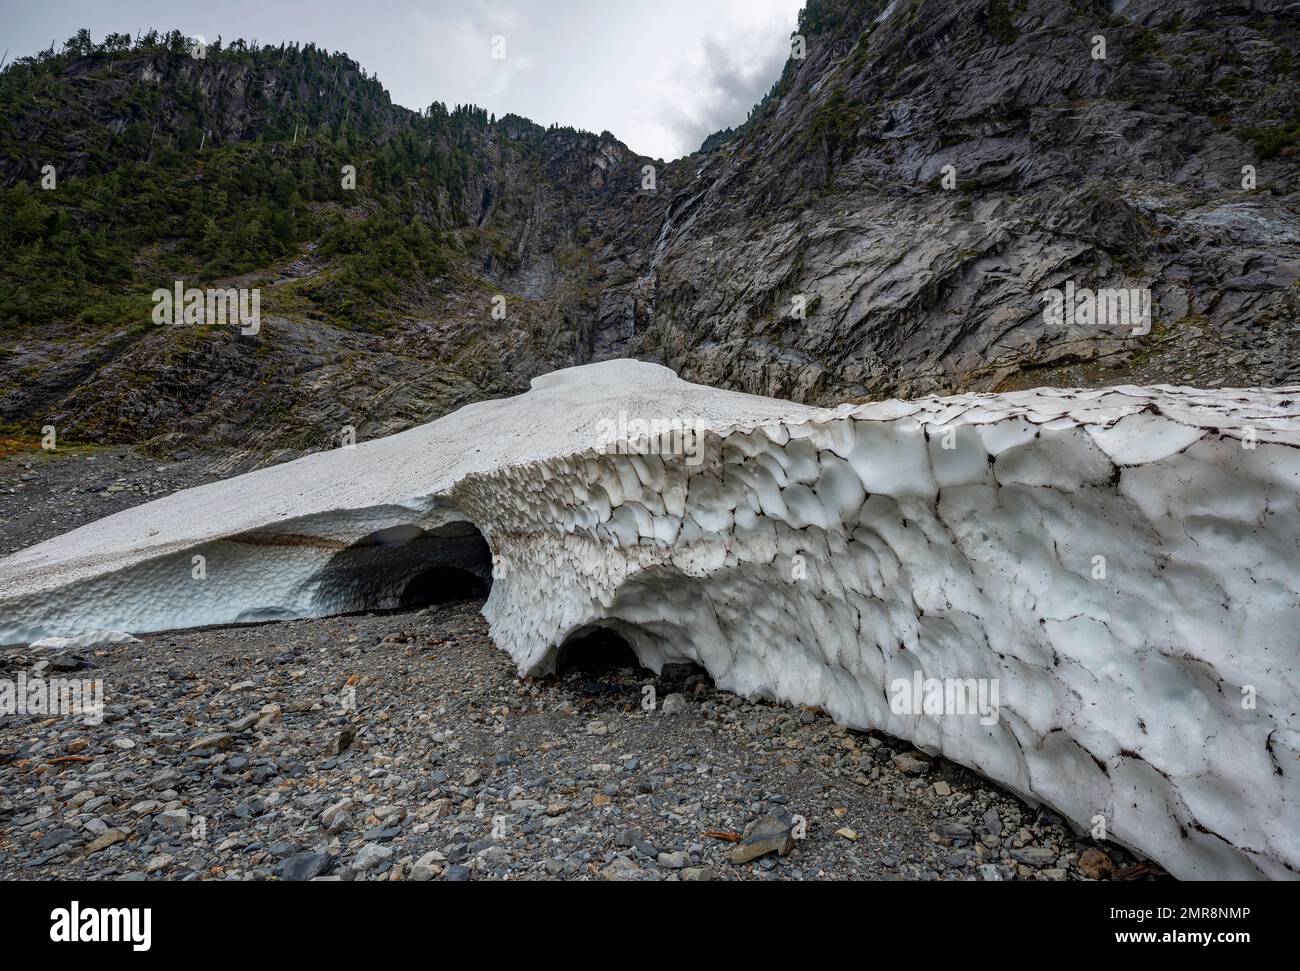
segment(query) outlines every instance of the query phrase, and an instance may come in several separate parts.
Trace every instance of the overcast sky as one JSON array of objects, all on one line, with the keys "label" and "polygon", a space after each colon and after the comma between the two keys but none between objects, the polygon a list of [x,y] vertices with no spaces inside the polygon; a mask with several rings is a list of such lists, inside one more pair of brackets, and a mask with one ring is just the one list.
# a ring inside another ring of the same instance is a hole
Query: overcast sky
[{"label": "overcast sky", "polygon": [[[8,46],[10,60],[61,43],[85,25],[98,41],[109,31],[136,33],[137,28],[177,29],[209,39],[242,37],[262,43],[297,40],[348,53],[383,82],[397,103],[416,109],[435,101],[476,104],[498,115],[513,111],[544,125],[558,123],[594,131],[609,130],[636,151],[669,160],[695,150],[708,133],[739,123],[778,77],[803,0],[168,0],[0,0],[0,53]],[[493,38],[505,38],[505,60],[492,59]]]}]

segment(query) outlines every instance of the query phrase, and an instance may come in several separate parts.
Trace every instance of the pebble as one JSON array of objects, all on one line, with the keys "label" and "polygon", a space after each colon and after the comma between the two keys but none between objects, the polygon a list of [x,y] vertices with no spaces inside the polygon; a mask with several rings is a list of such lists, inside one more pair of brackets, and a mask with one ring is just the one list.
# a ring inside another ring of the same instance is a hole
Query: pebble
[{"label": "pebble", "polygon": [[368,871],[390,860],[393,855],[393,850],[385,846],[372,843],[364,846],[357,854],[353,864],[354,869],[361,871]]},{"label": "pebble", "polygon": [[1013,859],[1030,867],[1046,867],[1057,859],[1057,854],[1046,848],[1037,846],[1011,850],[1010,854]]},{"label": "pebble", "polygon": [[929,758],[918,752],[909,752],[896,756],[893,761],[896,769],[905,775],[916,776],[927,774],[931,768],[931,762]]},{"label": "pebble", "polygon": [[1105,852],[1094,847],[1089,847],[1080,854],[1078,862],[1078,869],[1088,878],[1094,880],[1101,880],[1108,879],[1113,875],[1114,867],[1112,860]]},{"label": "pebble", "polygon": [[679,715],[685,713],[687,706],[687,701],[685,695],[678,693],[673,693],[666,696],[663,701],[661,708],[664,715]]}]

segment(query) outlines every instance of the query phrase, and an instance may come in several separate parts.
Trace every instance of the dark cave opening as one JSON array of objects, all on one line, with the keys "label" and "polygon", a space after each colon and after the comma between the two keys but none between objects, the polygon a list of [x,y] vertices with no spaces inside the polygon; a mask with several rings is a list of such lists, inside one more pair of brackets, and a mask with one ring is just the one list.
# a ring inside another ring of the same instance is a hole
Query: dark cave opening
[{"label": "dark cave opening", "polygon": [[316,596],[325,613],[336,614],[366,611],[413,610],[461,601],[486,598],[492,585],[493,563],[490,546],[478,528],[466,521],[455,521],[426,530],[416,526],[398,526],[374,532],[336,555],[321,576]]},{"label": "dark cave opening", "polygon": [[556,675],[562,679],[567,677],[598,678],[629,668],[635,672],[643,669],[630,643],[616,631],[607,627],[596,627],[579,631],[564,642],[559,649],[556,660]]},{"label": "dark cave opening", "polygon": [[401,593],[399,608],[403,610],[412,610],[465,600],[484,599],[490,590],[490,579],[461,568],[446,566],[436,566],[413,575]]},{"label": "dark cave opening", "polygon": [[469,522],[456,522],[421,534],[406,543],[397,565],[407,576],[398,598],[398,609],[410,610],[467,600],[482,599],[488,595],[492,581],[492,554],[488,543],[479,530]]},{"label": "dark cave opening", "polygon": [[666,663],[658,674],[641,663],[629,639],[615,626],[594,626],[578,630],[562,643],[556,655],[554,674],[557,679],[568,684],[570,689],[596,701],[643,705],[647,698],[646,689],[652,687],[658,704],[672,694],[700,695],[717,689],[709,674],[696,663],[685,661]]}]

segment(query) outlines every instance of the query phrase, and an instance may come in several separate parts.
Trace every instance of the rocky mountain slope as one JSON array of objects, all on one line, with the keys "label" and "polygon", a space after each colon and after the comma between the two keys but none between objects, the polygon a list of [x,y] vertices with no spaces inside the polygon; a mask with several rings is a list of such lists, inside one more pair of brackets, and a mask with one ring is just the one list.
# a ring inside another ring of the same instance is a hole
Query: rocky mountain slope
[{"label": "rocky mountain slope", "polygon": [[[474,399],[512,394],[551,369],[623,355],[664,362],[692,381],[817,404],[858,397],[1133,381],[1242,386],[1300,381],[1300,196],[1297,192],[1299,6],[1288,0],[892,0],[811,0],[800,21],[805,46],[746,124],[671,165],[640,157],[608,133],[598,136],[438,105],[420,114],[396,107],[359,64],[315,49],[227,46],[195,59],[180,37],[73,39],[65,52],[19,62],[0,74],[0,313],[0,416],[14,440],[32,440],[50,422],[71,441],[148,442],[164,452],[223,449],[242,467],[333,444],[345,425],[366,439],[428,420]],[[263,328],[252,337],[228,327],[159,327],[151,323],[149,294],[176,281],[262,288]],[[1152,333],[1044,319],[1042,293],[1066,286],[1150,290]],[[39,188],[44,164],[60,174],[56,190]],[[356,166],[356,190],[342,188],[343,166]]]},{"label": "rocky mountain slope", "polygon": [[[177,34],[114,50],[76,48],[13,65],[0,79],[0,246],[12,256],[0,272],[0,416],[18,439],[52,422],[66,442],[151,442],[166,451],[192,446],[237,449],[239,465],[335,444],[340,427],[351,424],[365,438],[420,422],[472,400],[520,391],[532,376],[589,356],[594,287],[583,241],[600,234],[602,212],[618,208],[615,183],[604,175],[632,154],[611,136],[542,128],[518,117],[493,119],[479,109],[436,104],[419,113],[393,106],[376,81],[346,57],[304,48],[212,47],[196,58]],[[151,320],[153,290],[184,285],[258,288],[262,298],[261,332],[250,337],[226,326],[156,326]],[[44,165],[54,166],[56,187],[41,189]],[[492,318],[497,295],[507,297],[505,320]],[[356,188],[344,188],[351,165]]]},{"label": "rocky mountain slope", "polygon": [[[652,253],[645,277],[648,334],[637,351],[658,353],[687,378],[810,401],[992,388],[1004,383],[1105,383],[1136,374],[1144,380],[1266,384],[1294,374],[1300,247],[1295,155],[1297,6],[1291,3],[882,0],[872,3],[817,3],[804,14],[809,56],[789,64],[776,92],[738,138],[712,156],[675,165],[656,204],[662,222],[630,221],[625,236]],[[1112,328],[1045,325],[1040,294],[1070,280],[1078,287],[1150,288],[1155,309],[1153,334],[1136,340]],[[1234,372],[1184,361],[1187,344],[1203,341],[1247,354]],[[793,296],[807,296],[807,320],[792,315]],[[1256,167],[1255,189],[1243,190],[1243,166]],[[1106,60],[1092,59],[1097,36],[1106,39]],[[1058,368],[1085,362],[1098,365],[1070,376]]]}]

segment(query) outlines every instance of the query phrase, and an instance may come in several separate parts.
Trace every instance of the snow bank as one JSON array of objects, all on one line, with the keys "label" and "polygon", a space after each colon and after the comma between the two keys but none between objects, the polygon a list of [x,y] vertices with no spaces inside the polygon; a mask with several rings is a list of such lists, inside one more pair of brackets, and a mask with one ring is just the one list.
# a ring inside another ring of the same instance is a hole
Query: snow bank
[{"label": "snow bank", "polygon": [[1300,638],[1300,411],[1291,392],[1201,391],[1164,387],[961,396],[821,410],[689,385],[657,365],[615,361],[546,376],[519,398],[481,404],[400,435],[173,495],[0,560],[0,642],[105,629],[149,630],[395,605],[410,575],[435,563],[476,567],[467,544],[475,526],[490,543],[494,584],[485,612],[496,640],[528,674],[550,670],[564,641],[597,625],[617,629],[651,668],[672,660],[698,661],[724,689],[824,707],[841,723],[884,730],[956,761],[1160,861],[1179,877],[1293,877],[1300,873]]}]

